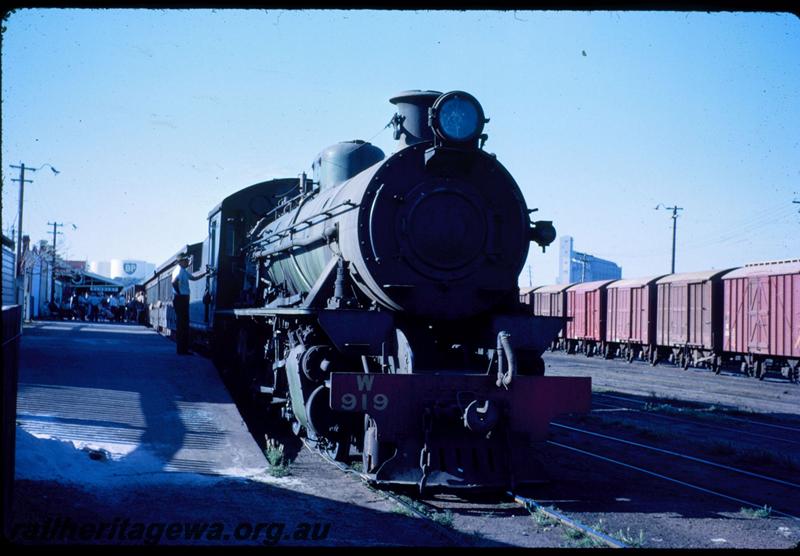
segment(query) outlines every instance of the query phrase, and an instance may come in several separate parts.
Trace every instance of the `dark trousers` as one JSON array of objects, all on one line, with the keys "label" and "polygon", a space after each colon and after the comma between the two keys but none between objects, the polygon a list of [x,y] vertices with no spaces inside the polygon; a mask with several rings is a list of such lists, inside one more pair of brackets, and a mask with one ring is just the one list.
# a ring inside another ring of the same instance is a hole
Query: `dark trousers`
[{"label": "dark trousers", "polygon": [[176,335],[177,353],[185,353],[189,351],[189,295],[175,295],[173,299],[173,305],[176,316]]}]

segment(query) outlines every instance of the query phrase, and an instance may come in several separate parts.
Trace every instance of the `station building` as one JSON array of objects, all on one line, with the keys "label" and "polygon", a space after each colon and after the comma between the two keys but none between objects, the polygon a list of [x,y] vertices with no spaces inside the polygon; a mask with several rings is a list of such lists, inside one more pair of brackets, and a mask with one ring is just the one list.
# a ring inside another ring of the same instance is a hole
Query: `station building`
[{"label": "station building", "polygon": [[16,257],[15,248],[15,242],[10,238],[3,234],[2,237],[2,305],[6,306],[16,304],[16,266],[15,261]]},{"label": "station building", "polygon": [[125,285],[133,283],[138,283],[147,278],[151,277],[155,269],[155,265],[142,260],[124,259],[113,259],[109,261],[100,261],[94,260],[87,263],[87,271],[93,274],[109,278]]}]

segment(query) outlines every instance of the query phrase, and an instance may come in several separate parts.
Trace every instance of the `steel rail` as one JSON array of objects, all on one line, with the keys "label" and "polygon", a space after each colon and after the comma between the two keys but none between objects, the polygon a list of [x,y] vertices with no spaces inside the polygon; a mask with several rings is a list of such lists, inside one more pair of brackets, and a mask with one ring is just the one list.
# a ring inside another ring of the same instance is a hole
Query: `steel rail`
[{"label": "steel rail", "polygon": [[[637,471],[702,492],[750,506],[754,508],[763,508],[765,504],[761,504],[727,495],[696,485],[679,480],[642,468],[577,448],[552,441],[546,443],[559,447],[576,452],[620,466]],[[800,517],[773,509],[772,513],[778,514],[800,522]]]},{"label": "steel rail", "polygon": [[570,518],[563,514],[551,508],[547,508],[537,503],[534,499],[517,495],[509,491],[507,494],[512,497],[514,501],[528,509],[532,506],[549,517],[573,529],[577,530],[590,536],[612,548],[629,548],[629,546],[616,539],[609,536],[604,533]]},{"label": "steel rail", "polygon": [[[517,504],[527,508],[532,506],[557,521],[568,527],[579,531],[613,548],[630,548],[622,542],[566,516],[552,509],[543,507],[533,499],[507,492]],[[438,523],[428,514],[421,511],[390,491],[373,489],[405,508],[417,516],[433,523],[443,531],[454,544],[460,544],[460,540],[455,538],[452,531],[448,528]],[[356,475],[371,488],[372,479],[365,473],[354,470],[343,463],[335,460],[311,445],[306,438],[301,438],[303,445],[311,452],[315,454],[328,463],[346,473]],[[436,507],[416,499],[416,503],[426,506],[438,511]]]},{"label": "steel rail", "polygon": [[652,416],[667,420],[683,423],[693,424],[707,428],[712,429],[743,434],[759,438],[800,445],[800,440],[796,440],[774,436],[748,431],[726,427],[705,422],[701,420],[694,420],[686,418],[677,417],[673,415],[666,415],[656,412],[645,412],[639,409],[616,406],[609,403],[596,401],[592,403],[604,406],[619,409],[623,409],[636,412],[645,415]]},{"label": "steel rail", "polygon": [[742,474],[763,480],[770,481],[794,488],[800,489],[800,484],[790,482],[737,468],[731,467],[726,465],[664,449],[635,442],[590,431],[552,422],[551,425],[573,431],[641,448],[662,453],[676,457]]},{"label": "steel rail", "polygon": [[[751,424],[761,426],[780,429],[795,432],[800,432],[800,428],[773,424],[769,423],[764,423],[743,418],[739,418],[722,413],[721,416],[727,419]],[[649,402],[607,394],[602,392],[597,392],[596,394],[606,397],[640,405],[644,405]]]},{"label": "steel rail", "polygon": [[[343,463],[335,460],[311,445],[305,438],[301,438],[303,445],[311,452],[315,454],[328,463],[346,473],[352,474],[358,477],[372,490],[379,493],[389,499],[411,512],[418,517],[426,520],[433,524],[445,536],[455,545],[459,545],[463,544],[463,539],[456,538],[454,531],[447,527],[435,521],[430,515],[423,512],[418,509],[390,491],[374,489],[371,485],[372,481],[367,474],[354,470]],[[417,501],[417,503],[431,507],[430,505]]]}]

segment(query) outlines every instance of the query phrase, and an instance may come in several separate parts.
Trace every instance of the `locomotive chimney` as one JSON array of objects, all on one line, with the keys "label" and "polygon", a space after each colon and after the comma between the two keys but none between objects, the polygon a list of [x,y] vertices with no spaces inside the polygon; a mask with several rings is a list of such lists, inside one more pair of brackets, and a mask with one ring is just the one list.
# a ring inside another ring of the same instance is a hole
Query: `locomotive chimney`
[{"label": "locomotive chimney", "polygon": [[428,123],[428,110],[442,93],[434,91],[408,90],[400,93],[391,98],[390,103],[397,105],[397,112],[392,120],[395,130],[394,138],[398,140],[397,151],[406,147],[424,141],[433,140],[433,133]]}]

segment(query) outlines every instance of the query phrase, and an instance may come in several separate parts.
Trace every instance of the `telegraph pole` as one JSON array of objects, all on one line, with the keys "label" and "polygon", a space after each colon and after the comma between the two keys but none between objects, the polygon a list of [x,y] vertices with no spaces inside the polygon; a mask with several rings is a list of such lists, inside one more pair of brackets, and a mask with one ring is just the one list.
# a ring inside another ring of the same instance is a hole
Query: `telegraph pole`
[{"label": "telegraph pole", "polygon": [[21,161],[20,165],[10,165],[11,168],[18,169],[20,170],[20,177],[17,179],[13,179],[10,181],[19,182],[20,186],[20,193],[18,211],[18,222],[16,254],[16,263],[17,267],[16,274],[18,277],[21,273],[22,234],[23,226],[23,208],[24,186],[25,183],[32,183],[32,180],[25,180],[25,170],[34,172],[37,170],[26,166]]},{"label": "telegraph pole", "polygon": [[[23,162],[18,165],[10,165],[11,168],[20,169],[20,177],[10,181],[19,182],[20,186],[20,192],[18,214],[17,247],[16,245],[16,265],[17,291],[18,295],[24,296],[20,281],[22,274],[22,244],[23,222],[23,209],[24,187],[24,183],[32,183],[33,180],[25,179],[25,171],[35,172],[47,166],[50,168],[54,175],[58,175],[60,172],[50,164],[46,163],[38,168],[27,167]],[[23,300],[18,297],[17,302],[21,305]]]},{"label": "telegraph pole", "polygon": [[57,227],[62,227],[64,223],[58,223],[54,222],[52,223],[48,222],[48,224],[53,226],[52,258],[51,275],[51,291],[50,302],[53,303],[54,301],[55,285],[56,263],[56,241],[57,235],[63,235],[63,232],[57,231]]},{"label": "telegraph pole", "polygon": [[663,208],[667,210],[672,210],[673,228],[672,251],[671,273],[674,274],[675,272],[675,261],[676,239],[676,228],[678,215],[676,211],[685,210],[681,207],[677,207],[677,205],[672,207],[662,207],[660,203],[655,208],[657,211],[659,208]]}]

